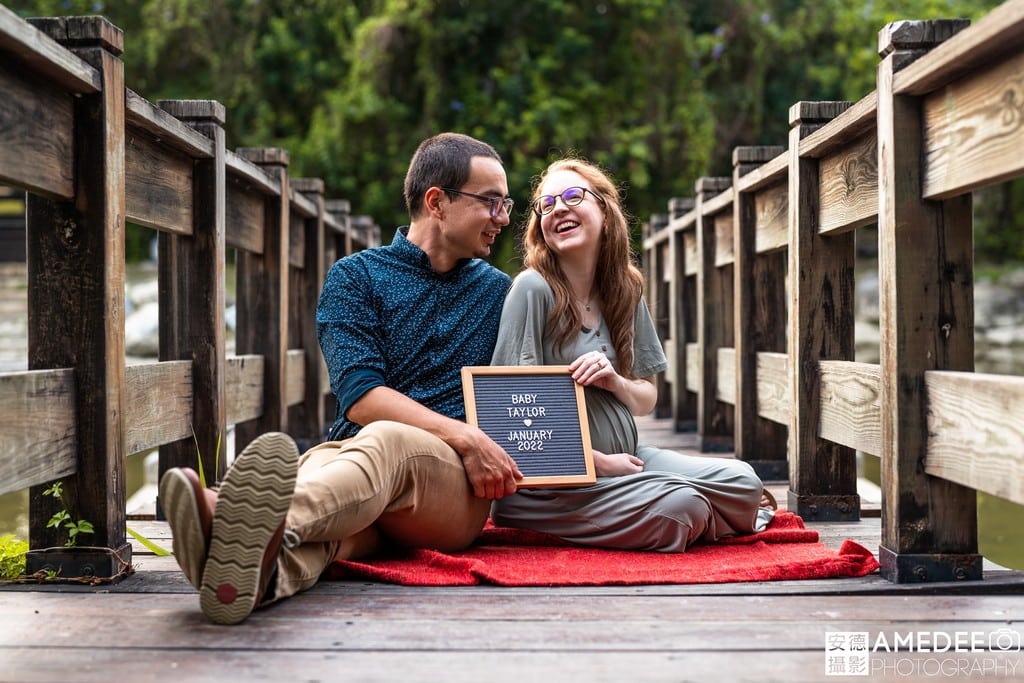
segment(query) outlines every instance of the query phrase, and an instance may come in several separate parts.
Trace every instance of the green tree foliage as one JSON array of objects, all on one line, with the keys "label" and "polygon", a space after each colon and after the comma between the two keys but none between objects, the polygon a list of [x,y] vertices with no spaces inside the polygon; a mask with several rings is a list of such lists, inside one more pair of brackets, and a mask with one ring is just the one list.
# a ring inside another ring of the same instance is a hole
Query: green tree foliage
[{"label": "green tree foliage", "polygon": [[[329,92],[315,113],[300,156],[345,196],[356,197],[380,209],[378,221],[400,222],[403,212],[398,179],[418,139],[438,130],[459,130],[492,142],[506,158],[512,191],[524,205],[532,179],[551,158],[570,152],[586,155],[608,167],[627,188],[632,207],[662,205],[681,178],[689,178],[689,186],[708,162],[713,136],[712,116],[694,61],[698,58],[687,14],[677,2],[619,2],[584,8],[573,2],[491,2],[484,11],[469,3],[390,0],[359,25],[347,50],[352,66],[343,85]],[[512,239],[505,239],[497,261],[512,267]],[[352,160],[357,158],[360,169],[353,173]]]},{"label": "green tree foliage", "polygon": [[[999,3],[994,0],[816,0],[698,0],[686,3],[675,0],[225,0],[38,0],[7,3],[23,16],[102,13],[125,31],[127,83],[147,98],[211,98],[226,104],[229,146],[280,146],[289,150],[294,175],[323,177],[330,196],[350,198],[355,212],[373,216],[386,232],[407,220],[401,194],[404,171],[414,147],[425,135],[453,129],[491,141],[505,158],[512,193],[519,201],[513,225],[525,222],[525,203],[534,177],[553,158],[570,152],[603,164],[625,188],[628,207],[639,220],[664,211],[668,198],[691,195],[698,176],[730,174],[732,148],[749,144],[786,144],[789,107],[798,100],[858,100],[874,89],[878,30],[891,20],[965,16],[977,19]],[[986,203],[985,215],[997,221],[1021,202],[1019,189]],[[515,271],[514,230],[505,230],[494,261]],[[983,228],[978,246],[994,243]]]}]

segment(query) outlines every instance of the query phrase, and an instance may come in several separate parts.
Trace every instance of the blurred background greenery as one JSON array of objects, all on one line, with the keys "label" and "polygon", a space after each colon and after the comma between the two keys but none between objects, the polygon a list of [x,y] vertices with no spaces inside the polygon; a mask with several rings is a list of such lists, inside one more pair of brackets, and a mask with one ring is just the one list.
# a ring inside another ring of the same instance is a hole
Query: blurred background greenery
[{"label": "blurred background greenery", "polygon": [[[5,4],[23,17],[102,13],[124,31],[127,86],[152,101],[165,98],[215,99],[226,105],[228,146],[277,146],[290,151],[292,175],[324,178],[328,196],[350,199],[355,213],[373,216],[388,244],[395,227],[407,222],[400,188],[408,160],[421,138],[447,129],[463,132],[491,142],[505,158],[512,195],[519,201],[513,224],[523,223],[532,179],[554,157],[573,152],[602,164],[625,187],[627,205],[638,223],[665,211],[669,197],[691,196],[698,176],[731,174],[731,151],[736,145],[787,144],[789,106],[800,100],[857,100],[874,90],[878,31],[891,20],[965,16],[976,20],[999,3],[992,0],[558,0],[12,0]],[[1024,184],[1018,180],[979,197],[977,243],[980,260],[1024,260]],[[505,231],[493,261],[509,272],[517,271],[515,230]],[[129,243],[130,255],[146,254],[145,235]]]}]

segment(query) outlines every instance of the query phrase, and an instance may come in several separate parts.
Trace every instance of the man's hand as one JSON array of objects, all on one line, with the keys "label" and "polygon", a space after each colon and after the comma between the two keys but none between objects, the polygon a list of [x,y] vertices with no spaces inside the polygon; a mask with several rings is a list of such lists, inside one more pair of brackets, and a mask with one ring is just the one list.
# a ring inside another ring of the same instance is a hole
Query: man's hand
[{"label": "man's hand", "polygon": [[463,459],[464,466],[475,496],[490,499],[498,499],[516,492],[516,481],[523,476],[513,459],[499,446],[479,428],[466,424],[465,431],[450,443]]},{"label": "man's hand", "polygon": [[593,449],[595,469],[598,476],[615,477],[642,472],[644,468],[644,462],[637,457],[626,453],[619,453],[607,454]]},{"label": "man's hand", "polygon": [[438,414],[404,395],[387,387],[379,386],[367,391],[347,412],[348,418],[358,424],[368,424],[373,421],[385,419],[400,422],[424,429],[441,439],[456,451],[462,459],[467,475],[475,496],[494,500],[516,492],[516,480],[523,476],[511,457],[481,430],[462,421]]}]

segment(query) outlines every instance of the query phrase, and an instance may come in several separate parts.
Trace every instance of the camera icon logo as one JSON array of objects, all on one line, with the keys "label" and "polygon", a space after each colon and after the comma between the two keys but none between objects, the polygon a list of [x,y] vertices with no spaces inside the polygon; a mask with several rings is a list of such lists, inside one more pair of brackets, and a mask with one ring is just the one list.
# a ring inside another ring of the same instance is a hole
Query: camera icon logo
[{"label": "camera icon logo", "polygon": [[988,645],[990,651],[1003,652],[1020,652],[1022,648],[1022,638],[1020,633],[1006,627],[1003,627],[989,634]]}]

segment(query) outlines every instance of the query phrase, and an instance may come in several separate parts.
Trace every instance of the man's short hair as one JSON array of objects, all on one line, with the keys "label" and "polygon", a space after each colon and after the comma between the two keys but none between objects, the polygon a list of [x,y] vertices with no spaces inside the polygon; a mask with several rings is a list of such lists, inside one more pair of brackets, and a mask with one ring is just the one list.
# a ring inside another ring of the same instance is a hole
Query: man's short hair
[{"label": "man's short hair", "polygon": [[422,209],[425,192],[432,186],[460,189],[469,180],[472,157],[486,157],[494,159],[501,163],[501,157],[491,145],[466,135],[455,133],[440,133],[421,142],[411,160],[404,182],[404,196],[410,217],[415,219]]}]

